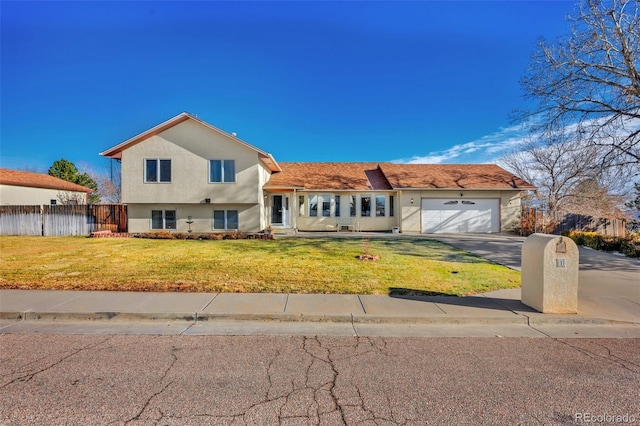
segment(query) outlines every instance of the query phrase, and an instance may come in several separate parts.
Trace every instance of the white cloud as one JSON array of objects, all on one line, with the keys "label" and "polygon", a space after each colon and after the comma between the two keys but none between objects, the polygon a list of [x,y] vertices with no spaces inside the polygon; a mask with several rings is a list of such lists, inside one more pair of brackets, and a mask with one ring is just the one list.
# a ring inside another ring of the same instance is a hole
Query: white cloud
[{"label": "white cloud", "polygon": [[[529,132],[532,126],[538,119],[534,121],[524,123],[500,129],[495,132],[472,141],[455,145],[446,150],[429,152],[424,155],[418,155],[408,158],[393,160],[391,162],[414,164],[463,163],[495,163],[502,157],[526,141],[532,141],[540,136]],[[631,118],[613,123],[609,133],[604,132],[597,136],[604,143],[612,143],[617,138],[623,137],[636,130],[640,129],[640,119]],[[601,125],[608,117],[586,120],[581,126],[586,127]],[[574,133],[578,130],[579,124],[575,123],[565,127],[565,132],[569,134]]]},{"label": "white cloud", "polygon": [[528,127],[522,124],[500,129],[500,130],[475,140],[466,143],[455,145],[447,150],[430,152],[425,155],[419,155],[409,158],[394,160],[393,162],[399,163],[418,164],[433,164],[453,162],[464,162],[471,163],[492,162],[497,157],[521,143],[528,136]]}]

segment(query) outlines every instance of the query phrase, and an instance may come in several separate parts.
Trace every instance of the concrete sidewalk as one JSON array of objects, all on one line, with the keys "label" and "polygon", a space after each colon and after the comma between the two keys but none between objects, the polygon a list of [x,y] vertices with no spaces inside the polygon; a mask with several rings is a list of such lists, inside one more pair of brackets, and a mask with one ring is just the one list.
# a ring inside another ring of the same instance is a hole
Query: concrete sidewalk
[{"label": "concrete sidewalk", "polygon": [[640,317],[635,312],[624,320],[608,315],[608,311],[592,312],[588,315],[563,315],[541,314],[522,304],[519,299],[520,291],[516,289],[465,297],[431,296],[394,296],[309,294],[184,293],[109,292],[83,291],[0,290],[0,319],[12,321],[55,320],[125,320],[177,320],[190,321],[243,320],[292,322],[297,321],[316,322],[450,324],[472,325],[493,324],[589,324],[593,325],[640,324]]}]

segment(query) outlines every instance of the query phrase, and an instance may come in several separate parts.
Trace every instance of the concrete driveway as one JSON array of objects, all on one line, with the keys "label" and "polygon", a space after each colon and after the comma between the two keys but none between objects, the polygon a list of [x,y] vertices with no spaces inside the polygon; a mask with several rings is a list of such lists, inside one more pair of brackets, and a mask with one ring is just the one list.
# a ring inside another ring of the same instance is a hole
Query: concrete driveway
[{"label": "concrete driveway", "polygon": [[[596,251],[588,248],[579,247],[580,258],[578,298],[578,314],[625,321],[640,322],[640,261],[621,255]],[[497,263],[519,270],[521,265],[521,248],[526,238],[508,234],[432,234],[427,237],[465,250]],[[511,292],[510,296],[520,298],[520,289],[501,292]]]}]

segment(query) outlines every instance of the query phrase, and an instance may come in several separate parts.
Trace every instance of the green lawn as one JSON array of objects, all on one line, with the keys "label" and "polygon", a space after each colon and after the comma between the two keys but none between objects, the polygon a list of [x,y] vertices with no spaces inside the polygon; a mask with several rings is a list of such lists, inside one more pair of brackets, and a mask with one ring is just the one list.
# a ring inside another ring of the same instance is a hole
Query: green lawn
[{"label": "green lawn", "polygon": [[[442,243],[423,239],[371,239],[299,238],[264,240],[225,240],[219,241],[124,239],[94,239],[75,237],[0,237],[0,288],[115,290],[144,291],[342,293],[374,294],[407,293],[465,295],[505,288],[515,288],[520,286],[520,273]],[[357,256],[366,252],[379,255],[379,261],[360,261]]]}]

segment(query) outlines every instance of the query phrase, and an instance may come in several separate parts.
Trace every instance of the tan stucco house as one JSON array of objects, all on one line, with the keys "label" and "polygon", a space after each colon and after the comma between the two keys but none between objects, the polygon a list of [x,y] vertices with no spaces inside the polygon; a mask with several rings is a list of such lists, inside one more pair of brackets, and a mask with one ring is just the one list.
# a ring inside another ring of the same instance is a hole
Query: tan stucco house
[{"label": "tan stucco house", "polygon": [[122,202],[128,204],[129,232],[147,232],[157,230],[205,232],[219,232],[231,230],[254,232],[270,227],[281,230],[319,231],[334,230],[411,232],[415,233],[468,232],[490,233],[507,231],[519,227],[520,199],[524,191],[535,189],[530,184],[493,164],[465,164],[459,165],[374,163],[318,163],[312,162],[278,163],[272,155],[187,113],[183,113],[100,154],[121,161]]},{"label": "tan stucco house", "polygon": [[67,204],[88,204],[88,194],[94,191],[92,189],[79,185],[45,174],[22,171],[0,168],[0,204],[5,205],[44,205]]}]

